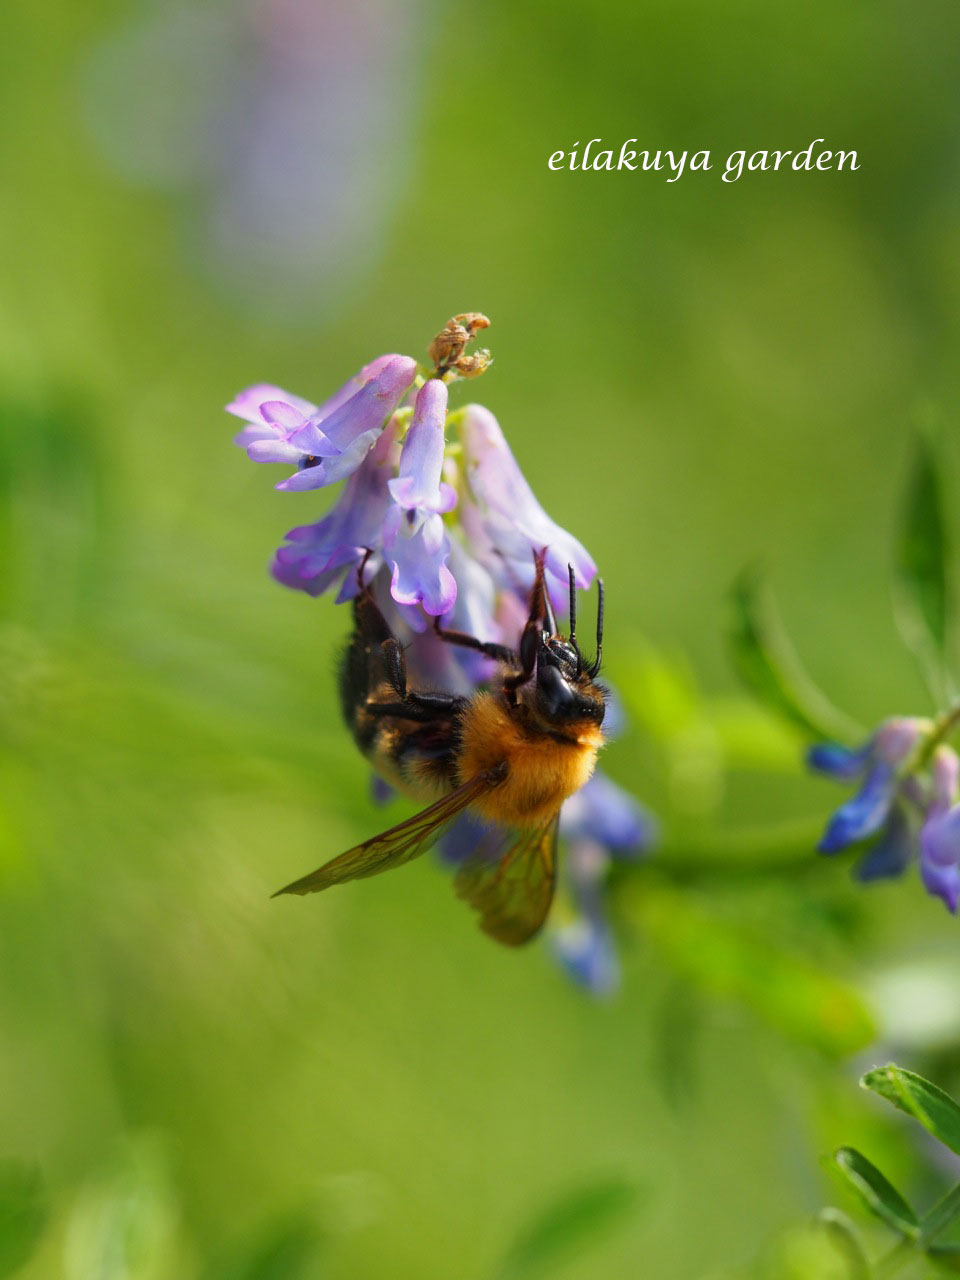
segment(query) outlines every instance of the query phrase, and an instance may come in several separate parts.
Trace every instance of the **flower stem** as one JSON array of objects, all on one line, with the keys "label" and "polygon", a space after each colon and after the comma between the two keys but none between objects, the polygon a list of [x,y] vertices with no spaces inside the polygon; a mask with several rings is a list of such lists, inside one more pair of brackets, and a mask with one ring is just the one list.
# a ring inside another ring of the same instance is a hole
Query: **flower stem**
[{"label": "flower stem", "polygon": [[882,1258],[878,1261],[873,1270],[874,1280],[886,1280],[899,1274],[904,1264],[915,1257],[915,1241],[908,1238],[903,1238]]}]

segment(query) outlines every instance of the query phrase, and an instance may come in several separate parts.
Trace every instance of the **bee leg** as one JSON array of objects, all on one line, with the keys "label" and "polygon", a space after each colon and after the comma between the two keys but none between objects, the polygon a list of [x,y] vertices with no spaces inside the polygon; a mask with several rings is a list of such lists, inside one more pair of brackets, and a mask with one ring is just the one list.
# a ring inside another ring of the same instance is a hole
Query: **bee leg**
[{"label": "bee leg", "polygon": [[515,651],[508,647],[491,642],[484,642],[473,636],[463,632],[446,629],[441,626],[439,618],[435,618],[433,626],[436,635],[447,643],[471,649],[482,653],[493,660],[515,665],[518,659]]},{"label": "bee leg", "polygon": [[449,720],[461,710],[466,703],[466,699],[452,695],[433,693],[411,693],[403,701],[393,702],[369,702],[364,706],[367,713],[376,717],[387,716],[425,723],[437,720]]}]

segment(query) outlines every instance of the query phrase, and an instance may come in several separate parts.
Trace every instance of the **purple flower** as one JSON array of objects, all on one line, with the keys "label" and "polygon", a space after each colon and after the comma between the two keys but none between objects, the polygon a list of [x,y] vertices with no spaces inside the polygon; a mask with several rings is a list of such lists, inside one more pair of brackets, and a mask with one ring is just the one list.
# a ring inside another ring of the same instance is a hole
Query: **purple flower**
[{"label": "purple flower", "polygon": [[920,834],[920,865],[921,877],[928,892],[941,898],[950,912],[956,914],[960,895],[960,805],[956,804],[960,769],[960,760],[951,748],[942,745],[935,751],[931,765],[931,798]]},{"label": "purple flower", "polygon": [[568,565],[573,565],[578,586],[588,588],[597,570],[594,562],[580,542],[554,522],[541,507],[521,471],[493,414],[480,405],[469,405],[463,410],[462,431],[464,476],[470,500],[464,510],[463,523],[474,550],[502,585],[525,593],[532,581],[533,552],[547,548],[545,567],[551,580],[551,594],[561,606],[567,595]]},{"label": "purple flower", "polygon": [[864,746],[854,752],[832,744],[822,744],[812,748],[808,755],[808,762],[813,768],[843,780],[864,779],[855,796],[835,811],[818,846],[821,853],[832,854],[879,833],[890,815],[901,780],[901,766],[906,762],[930,727],[928,721],[912,718],[899,717],[887,720]]},{"label": "purple flower", "polygon": [[647,851],[656,839],[656,824],[650,815],[633,797],[598,770],[591,779],[564,804],[561,817],[561,835],[570,840],[589,840],[602,846],[617,858],[632,859]]},{"label": "purple flower", "polygon": [[[352,598],[355,593],[355,580],[352,572],[360,563],[367,550],[378,547],[384,519],[391,505],[388,483],[395,472],[399,451],[396,443],[397,425],[390,423],[348,480],[338,502],[326,517],[314,524],[295,527],[286,536],[289,544],[276,552],[272,566],[273,576],[284,585],[304,591],[313,596],[320,595],[336,583],[343,581],[342,599]],[[376,568],[375,564],[370,567],[371,577]]]},{"label": "purple flower", "polygon": [[457,584],[447,565],[451,547],[441,516],[456,506],[457,496],[451,486],[441,480],[445,446],[444,433],[448,395],[446,385],[438,379],[431,379],[422,386],[417,395],[411,424],[401,452],[398,476],[387,483],[393,502],[383,521],[382,542],[385,558],[392,568],[391,594],[398,603],[405,605],[421,604],[428,615],[440,616],[450,611],[457,599]]},{"label": "purple flower", "polygon": [[555,954],[568,974],[597,995],[613,990],[619,979],[619,965],[605,906],[604,883],[611,860],[634,860],[648,851],[656,836],[656,823],[635,799],[599,771],[562,807],[560,833],[569,846],[565,864],[567,884],[574,914],[552,931],[552,943]]},{"label": "purple flower", "polygon": [[283,462],[297,466],[295,473],[275,486],[289,491],[321,488],[352,475],[413,383],[417,363],[406,356],[384,355],[368,365],[320,407],[267,384],[258,384],[240,393],[226,409],[250,423],[235,438],[235,443],[245,448],[250,459],[260,462]]}]

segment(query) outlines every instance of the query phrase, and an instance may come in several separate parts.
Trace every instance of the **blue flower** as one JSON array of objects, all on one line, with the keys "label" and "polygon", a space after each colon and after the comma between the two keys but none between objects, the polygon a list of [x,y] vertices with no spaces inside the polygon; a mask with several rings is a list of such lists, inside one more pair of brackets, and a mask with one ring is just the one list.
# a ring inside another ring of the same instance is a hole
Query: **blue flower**
[{"label": "blue flower", "polygon": [[930,800],[920,835],[920,868],[922,881],[928,892],[941,898],[950,912],[956,914],[960,897],[960,805],[956,804],[960,771],[960,760],[951,748],[941,745],[934,754],[931,766],[931,789]]},{"label": "blue flower", "polygon": [[808,752],[808,763],[820,772],[847,781],[862,777],[863,781],[856,795],[835,811],[818,846],[821,853],[832,854],[877,834],[890,817],[901,780],[901,768],[913,753],[930,726],[929,721],[913,718],[897,717],[884,722],[870,740],[859,749],[852,750],[833,744],[819,744]]},{"label": "blue flower", "polygon": [[856,865],[854,873],[857,879],[865,883],[876,880],[899,877],[905,870],[913,856],[915,836],[908,815],[902,803],[894,803],[878,837]]},{"label": "blue flower", "polygon": [[605,883],[611,860],[635,860],[648,851],[656,837],[656,823],[635,799],[599,771],[562,807],[560,833],[567,845],[565,877],[573,914],[551,931],[551,942],[555,955],[567,973],[594,994],[606,994],[615,988],[619,980],[619,964],[605,906]]}]

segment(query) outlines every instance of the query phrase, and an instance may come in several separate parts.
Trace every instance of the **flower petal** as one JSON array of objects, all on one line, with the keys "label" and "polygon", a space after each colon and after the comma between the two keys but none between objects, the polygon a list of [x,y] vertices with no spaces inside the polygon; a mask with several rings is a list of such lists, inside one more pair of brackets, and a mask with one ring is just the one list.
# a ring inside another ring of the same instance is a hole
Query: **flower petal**
[{"label": "flower petal", "polygon": [[860,790],[853,798],[836,810],[818,847],[819,851],[826,854],[835,853],[876,833],[884,823],[889,813],[896,789],[896,771],[885,763],[881,761],[870,770]]},{"label": "flower petal", "polygon": [[447,386],[439,379],[429,379],[417,393],[412,421],[402,448],[398,477],[390,482],[390,491],[395,501],[402,507],[434,512],[449,509],[447,499],[451,489],[444,485],[445,493],[441,493],[440,485],[444,455],[444,435],[448,398]]},{"label": "flower petal", "polygon": [[606,995],[615,990],[620,982],[620,968],[609,929],[605,922],[579,917],[555,929],[551,936],[551,945],[555,955],[568,975],[594,995]]},{"label": "flower petal", "polygon": [[299,410],[305,416],[309,416],[317,411],[316,406],[306,400],[269,383],[258,383],[243,390],[225,407],[227,412],[253,423],[261,423],[260,406],[269,401],[283,401]]},{"label": "flower petal", "polygon": [[407,357],[399,356],[385,364],[378,373],[348,399],[322,420],[323,432],[338,450],[344,451],[360,436],[372,430],[379,430],[396,409],[413,381],[416,371],[416,362]]},{"label": "flower petal", "polygon": [[381,356],[366,365],[314,411],[320,421],[327,418],[354,396],[359,389],[378,375],[392,361],[403,358],[394,353],[389,353]]},{"label": "flower petal", "polygon": [[868,757],[870,742],[856,750],[834,743],[818,743],[809,748],[806,759],[808,766],[816,771],[841,780],[853,780],[863,772]]},{"label": "flower petal", "polygon": [[428,615],[441,616],[451,610],[457,598],[457,585],[446,563],[449,553],[449,544],[439,515],[430,515],[412,537],[406,536],[402,529],[384,544],[385,557],[392,567],[391,594],[396,602],[408,605],[421,604]]},{"label": "flower petal", "polygon": [[302,456],[301,451],[286,441],[273,436],[269,439],[263,439],[255,440],[247,446],[247,455],[253,461],[263,463],[291,463],[296,465]]},{"label": "flower petal", "polygon": [[288,433],[292,432],[304,425],[305,415],[293,405],[283,400],[269,400],[260,405],[260,415],[266,423],[275,426]]},{"label": "flower petal", "polygon": [[650,848],[656,837],[656,823],[641,805],[627,792],[598,770],[581,789],[567,800],[562,809],[560,830],[563,837],[572,840],[593,840],[607,850],[620,856],[641,854]]},{"label": "flower petal", "polygon": [[549,517],[538,502],[517,463],[493,414],[478,404],[464,408],[461,432],[464,448],[464,470],[472,495],[481,510],[487,535],[498,553],[521,564],[532,563],[532,552],[547,547],[546,569],[561,585],[567,581],[567,565],[573,566],[577,583],[582,588],[589,586],[596,572],[595,563],[582,545]]},{"label": "flower petal", "polygon": [[906,814],[900,804],[894,805],[877,841],[865,854],[856,866],[854,874],[862,883],[879,879],[899,877],[909,863],[914,851],[914,835]]}]

